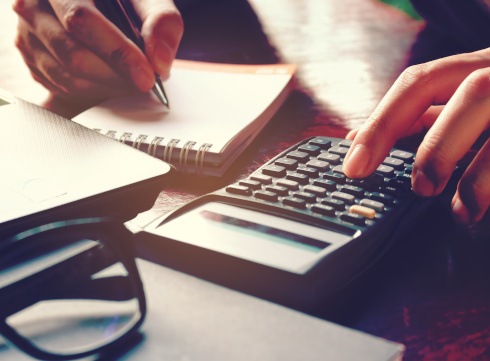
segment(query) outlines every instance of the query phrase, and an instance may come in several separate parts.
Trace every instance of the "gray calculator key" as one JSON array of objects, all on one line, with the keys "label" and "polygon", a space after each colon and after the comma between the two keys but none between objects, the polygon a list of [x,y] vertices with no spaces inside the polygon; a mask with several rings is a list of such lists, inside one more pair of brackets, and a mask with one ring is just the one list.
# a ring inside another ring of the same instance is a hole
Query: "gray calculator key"
[{"label": "gray calculator key", "polygon": [[344,201],[346,203],[351,204],[355,202],[355,198],[353,195],[338,191],[334,191],[333,193],[332,191],[331,197],[337,199]]},{"label": "gray calculator key", "polygon": [[336,154],[343,157],[344,156],[346,155],[349,149],[349,148],[337,146],[331,148],[327,151],[330,153]]},{"label": "gray calculator key", "polygon": [[324,161],[316,159],[309,160],[306,164],[307,167],[311,167],[319,170],[320,171],[326,171],[329,169],[330,165],[327,161]]},{"label": "gray calculator key", "polygon": [[379,166],[378,167],[376,170],[377,173],[381,174],[386,177],[392,177],[395,173],[395,169],[392,167],[387,165],[383,165],[383,164]]},{"label": "gray calculator key", "polygon": [[384,204],[380,202],[370,199],[363,199],[360,201],[360,205],[371,208],[378,212],[383,212],[384,210]]},{"label": "gray calculator key", "polygon": [[299,189],[299,183],[295,181],[286,179],[279,179],[278,181],[277,179],[276,185],[286,187],[291,190],[295,190]]},{"label": "gray calculator key", "polygon": [[390,155],[391,157],[400,159],[405,161],[406,162],[410,161],[413,159],[414,155],[413,153],[405,151],[398,150],[394,150]]},{"label": "gray calculator key", "polygon": [[403,169],[404,167],[404,161],[400,159],[391,157],[386,157],[384,161],[383,162],[384,165],[390,166],[396,169],[397,170]]},{"label": "gray calculator key", "polygon": [[260,182],[262,184],[271,184],[272,182],[272,177],[264,174],[254,174],[252,175],[251,175],[250,179]]},{"label": "gray calculator key", "polygon": [[340,164],[341,160],[341,158],[340,156],[336,154],[323,152],[317,157],[319,160],[326,161],[333,165],[335,165]]}]

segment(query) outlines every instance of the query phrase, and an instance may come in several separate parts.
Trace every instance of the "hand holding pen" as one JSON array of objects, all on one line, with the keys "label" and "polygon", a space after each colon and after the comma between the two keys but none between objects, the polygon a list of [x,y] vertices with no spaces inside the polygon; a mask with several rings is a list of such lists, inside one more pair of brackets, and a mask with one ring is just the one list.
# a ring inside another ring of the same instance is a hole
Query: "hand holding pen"
[{"label": "hand holding pen", "polygon": [[[140,34],[144,44],[142,49],[118,28],[95,4],[93,0],[42,0],[22,1],[14,1],[14,10],[19,14],[17,45],[34,78],[56,95],[80,101],[86,100],[95,101],[128,94],[136,90],[147,92],[154,88],[158,74],[164,79],[168,77],[171,64],[175,56],[183,31],[183,24],[179,13],[171,0],[133,0],[134,13],[141,22]],[[97,5],[110,1],[117,0],[97,0]]]}]

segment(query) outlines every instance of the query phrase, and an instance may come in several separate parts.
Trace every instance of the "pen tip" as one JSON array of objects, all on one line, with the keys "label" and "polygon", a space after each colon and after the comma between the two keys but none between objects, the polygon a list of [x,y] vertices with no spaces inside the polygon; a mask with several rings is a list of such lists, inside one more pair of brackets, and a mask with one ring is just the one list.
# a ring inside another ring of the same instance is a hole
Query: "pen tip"
[{"label": "pen tip", "polygon": [[154,88],[153,89],[154,92],[162,103],[167,109],[170,109],[169,102],[167,97],[163,89],[163,86],[155,84]]}]

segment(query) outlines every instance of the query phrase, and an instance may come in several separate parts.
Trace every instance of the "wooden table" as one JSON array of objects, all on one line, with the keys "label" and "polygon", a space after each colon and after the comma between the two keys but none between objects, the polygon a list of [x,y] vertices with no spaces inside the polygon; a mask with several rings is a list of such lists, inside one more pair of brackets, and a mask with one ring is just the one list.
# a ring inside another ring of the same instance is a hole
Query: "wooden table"
[{"label": "wooden table", "polygon": [[[298,65],[298,83],[295,90],[276,116],[224,177],[220,179],[171,177],[152,209],[135,220],[135,224],[141,224],[202,194],[218,188],[248,174],[278,152],[306,137],[314,135],[344,136],[349,129],[359,126],[367,117],[408,61],[411,47],[423,25],[395,9],[374,0],[281,0],[219,1],[204,1],[182,11],[187,29],[177,57],[219,62],[252,63],[292,62]],[[403,343],[407,346],[405,360],[485,360],[490,359],[490,269],[490,243],[486,237],[472,237],[468,231],[453,224],[445,208],[439,210],[406,235],[397,247],[378,264],[356,287],[350,297],[344,298],[338,312],[320,311],[318,315],[363,331]],[[0,10],[6,33],[0,43],[0,86],[31,101],[42,103],[47,94],[41,87],[33,82],[12,45],[15,21],[6,2],[2,1]]]}]

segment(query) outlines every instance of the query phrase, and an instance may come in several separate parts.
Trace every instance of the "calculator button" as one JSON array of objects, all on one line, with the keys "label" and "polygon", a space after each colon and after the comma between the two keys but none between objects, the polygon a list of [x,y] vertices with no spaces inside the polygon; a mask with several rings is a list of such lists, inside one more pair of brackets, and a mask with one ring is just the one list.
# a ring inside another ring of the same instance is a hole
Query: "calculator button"
[{"label": "calculator button", "polygon": [[271,184],[272,182],[272,177],[268,176],[264,174],[255,174],[251,175],[250,179],[260,182],[262,184]]},{"label": "calculator button", "polygon": [[374,192],[370,194],[368,198],[382,203],[386,205],[391,205],[393,201],[393,197],[390,195],[382,193],[376,192]]},{"label": "calculator button", "polygon": [[327,205],[319,204],[315,204],[311,207],[311,211],[314,211],[312,212],[317,213],[328,216],[335,217],[335,209],[332,207]]},{"label": "calculator button", "polygon": [[260,191],[262,190],[254,192],[254,195],[256,198],[272,202],[277,202],[278,200],[278,196],[276,193],[268,191]]},{"label": "calculator button", "polygon": [[291,158],[303,163],[307,162],[309,160],[309,156],[308,153],[303,152],[299,151],[293,151],[286,154],[286,157]]},{"label": "calculator button", "polygon": [[366,218],[371,219],[375,218],[376,214],[376,212],[374,209],[360,205],[352,205],[349,209],[349,213],[357,214]]},{"label": "calculator button", "polygon": [[339,155],[325,152],[326,153],[321,153],[321,154],[317,156],[317,159],[324,161],[326,161],[333,165],[335,165],[340,164],[341,160],[341,158]]},{"label": "calculator button", "polygon": [[352,145],[352,141],[350,140],[343,140],[338,143],[338,146],[348,148]]},{"label": "calculator button", "polygon": [[384,161],[383,162],[384,165],[390,166],[397,170],[400,170],[404,168],[404,161],[400,159],[391,157],[386,157]]},{"label": "calculator button", "polygon": [[316,159],[309,160],[306,164],[307,167],[311,167],[323,172],[327,171],[329,169],[330,165],[327,161],[324,161]]},{"label": "calculator button", "polygon": [[400,186],[395,184],[394,186],[388,184],[387,186],[381,188],[381,191],[385,194],[391,195],[396,197],[397,196],[399,195],[401,191]]},{"label": "calculator button", "polygon": [[400,159],[406,162],[413,160],[414,154],[409,152],[397,150],[394,150],[390,155],[391,157]]},{"label": "calculator button", "polygon": [[351,179],[350,179],[348,183],[362,188],[365,190],[372,191],[377,191],[384,183],[384,177],[379,174],[375,173],[365,178]]},{"label": "calculator button", "polygon": [[343,176],[344,172],[343,169],[343,165],[341,164],[336,166],[331,170],[335,173],[342,174]]},{"label": "calculator button", "polygon": [[397,177],[393,179],[389,179],[388,186],[397,188],[406,189],[410,187],[411,187],[411,180],[412,179],[408,178]]},{"label": "calculator button", "polygon": [[328,172],[323,174],[323,178],[326,179],[331,180],[337,183],[344,183],[346,178],[345,175],[338,173],[330,172]]},{"label": "calculator button", "polygon": [[271,192],[275,193],[281,196],[284,196],[289,194],[289,189],[283,186],[273,185],[268,185],[270,186],[266,186],[265,190]]},{"label": "calculator button", "polygon": [[286,176],[287,179],[292,180],[304,185],[305,184],[309,183],[309,177],[306,175],[301,173],[295,172],[293,173],[291,173]]},{"label": "calculator button", "polygon": [[332,191],[336,190],[337,185],[334,181],[326,179],[316,179],[313,181],[313,185],[324,188],[328,191]]},{"label": "calculator button", "polygon": [[343,157],[344,156],[346,155],[349,149],[350,148],[335,146],[337,147],[332,147],[327,151],[330,153],[336,154]]},{"label": "calculator button", "polygon": [[252,195],[252,192],[250,188],[249,187],[235,184],[236,185],[231,185],[227,187],[226,186],[226,191],[233,194],[249,196]]},{"label": "calculator button", "polygon": [[240,181],[239,180],[239,185],[243,186],[248,187],[251,189],[256,190],[261,188],[261,182],[255,180],[245,179]]},{"label": "calculator button", "polygon": [[334,191],[336,192],[332,192],[331,197],[337,199],[344,201],[346,203],[350,204],[354,203],[355,199],[355,198],[353,195],[345,193],[338,191]]},{"label": "calculator button", "polygon": [[321,202],[322,204],[330,206],[335,209],[339,211],[341,211],[345,210],[345,202],[339,199],[323,199]]},{"label": "calculator button", "polygon": [[311,178],[315,178],[317,177],[319,173],[318,169],[310,167],[299,166],[296,172],[306,175]]},{"label": "calculator button", "polygon": [[340,215],[340,219],[346,222],[347,222],[360,226],[365,226],[366,222],[366,218],[363,216],[353,213],[344,213]]},{"label": "calculator button", "polygon": [[330,148],[331,144],[331,141],[327,139],[323,138],[315,138],[311,140],[310,139],[309,144],[315,145],[321,148],[322,149],[326,149]]},{"label": "calculator button", "polygon": [[299,147],[298,146],[298,151],[304,152],[307,153],[312,156],[315,156],[319,154],[321,149],[320,148],[319,146],[309,144],[305,144]]},{"label": "calculator button", "polygon": [[278,181],[277,179],[276,185],[286,187],[291,190],[295,190],[299,189],[299,183],[295,181],[286,179],[279,179]]},{"label": "calculator button", "polygon": [[306,201],[302,199],[293,197],[287,197],[282,200],[282,203],[285,205],[290,206],[295,208],[304,209],[306,208]]},{"label": "calculator button", "polygon": [[285,176],[286,174],[286,168],[282,166],[274,165],[268,165],[262,169],[262,173],[269,176],[281,178]]},{"label": "calculator button", "polygon": [[301,192],[297,192],[293,194],[293,197],[299,198],[304,200],[309,203],[317,202],[316,201],[316,195],[308,192],[303,191]]},{"label": "calculator button", "polygon": [[327,190],[324,188],[320,186],[314,185],[306,185],[305,187],[304,185],[303,191],[317,195],[315,196],[324,197],[326,194]]},{"label": "calculator button", "polygon": [[380,174],[386,177],[391,177],[395,174],[394,170],[395,171],[393,167],[387,165],[383,165],[383,164],[377,167],[379,168],[376,169],[376,173]]},{"label": "calculator button", "polygon": [[411,165],[406,165],[405,170],[405,174],[411,175],[412,174],[413,166]]},{"label": "calculator button", "polygon": [[364,196],[364,189],[356,186],[350,185],[345,185],[339,188],[340,191],[346,193],[350,194],[356,197],[357,198]]},{"label": "calculator button", "polygon": [[360,201],[360,205],[371,208],[378,212],[384,212],[384,204],[380,202],[370,199],[363,199]]},{"label": "calculator button", "polygon": [[275,161],[274,164],[285,167],[287,169],[291,170],[296,168],[298,164],[298,161],[294,159],[290,158],[283,157]]}]

